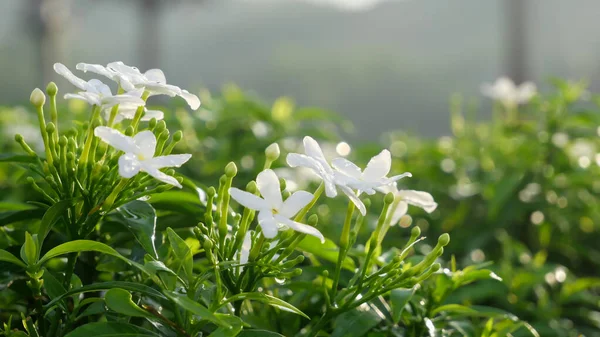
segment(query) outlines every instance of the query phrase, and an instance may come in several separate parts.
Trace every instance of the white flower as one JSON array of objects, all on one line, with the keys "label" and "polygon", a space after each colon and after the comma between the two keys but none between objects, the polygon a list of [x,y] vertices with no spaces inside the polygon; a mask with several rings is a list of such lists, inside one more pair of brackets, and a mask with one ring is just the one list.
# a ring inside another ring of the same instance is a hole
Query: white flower
[{"label": "white flower", "polygon": [[[249,256],[251,250],[251,246],[252,242],[251,239],[252,231],[247,231],[244,238],[240,252],[239,259],[240,264],[244,265],[248,262]],[[244,267],[245,266],[240,266],[240,271],[243,271]]]},{"label": "white flower", "polygon": [[280,226],[288,227],[296,231],[317,237],[323,242],[325,240],[322,234],[314,227],[291,220],[301,209],[311,202],[313,195],[305,191],[298,191],[294,193],[283,202],[279,180],[274,171],[267,169],[258,174],[256,181],[258,190],[261,194],[262,198],[248,192],[235,188],[230,188],[230,194],[232,198],[246,208],[258,211],[258,222],[262,229],[263,235],[267,238],[274,238],[279,230]]},{"label": "white flower", "polygon": [[60,75],[66,78],[71,83],[78,88],[82,90],[76,94],[66,94],[64,99],[78,99],[86,101],[90,104],[98,106],[103,110],[108,109],[118,104],[137,108],[137,107],[145,105],[145,101],[140,98],[144,90],[136,90],[128,92],[124,94],[112,95],[110,88],[107,85],[96,79],[89,80],[87,82],[73,74],[67,67],[60,63],[54,63],[54,70]]},{"label": "white flower", "polygon": [[401,217],[407,213],[408,209],[408,205],[411,205],[419,207],[429,213],[433,212],[438,206],[431,194],[422,191],[408,190],[398,190],[396,183],[378,188],[379,191],[385,193],[394,193],[395,199],[399,201],[394,209],[390,208],[388,212],[388,218],[393,211],[391,223],[392,225],[398,223]]},{"label": "white flower", "polygon": [[332,198],[337,196],[336,186],[355,204],[363,216],[366,215],[366,208],[355,192],[341,180],[337,178],[339,177],[327,161],[320,146],[313,138],[306,136],[303,140],[305,154],[292,153],[288,154],[286,159],[289,166],[294,167],[302,167],[310,169],[322,179],[325,186],[326,196]]},{"label": "white flower", "polygon": [[106,77],[116,82],[120,85],[123,90],[127,91],[131,91],[135,89],[135,87],[128,79],[123,76],[118,72],[104,66],[97,64],[78,63],[75,68],[86,73],[89,71]]},{"label": "white flower", "polygon": [[386,149],[370,159],[366,167],[363,171],[353,163],[344,158],[337,158],[332,161],[333,167],[342,175],[338,175],[337,179],[347,185],[357,190],[359,195],[363,191],[370,195],[374,194],[377,188],[395,183],[396,181],[405,177],[412,177],[411,173],[407,172],[396,176],[388,177],[387,176],[391,169],[391,153]]},{"label": "white flower", "polygon": [[181,188],[181,184],[175,178],[160,171],[160,169],[171,167],[179,167],[192,158],[190,154],[171,155],[154,157],[156,145],[156,137],[152,132],[147,130],[139,133],[132,137],[126,136],[114,129],[103,126],[99,126],[94,130],[94,134],[102,140],[120,151],[126,152],[119,159],[118,163],[119,167],[119,174],[124,178],[131,178],[141,171],[147,173],[153,177],[161,181],[175,186]]},{"label": "white flower", "polygon": [[506,107],[513,108],[520,104],[527,103],[532,97],[536,95],[537,91],[535,84],[531,82],[525,82],[518,86],[510,79],[506,77],[502,77],[498,79],[492,84],[487,83],[482,85],[481,90],[482,94],[500,102],[506,106]]},{"label": "white flower", "polygon": [[[129,105],[120,105],[119,108],[118,113],[115,118],[114,122],[117,123],[125,119],[134,119],[138,107]],[[143,121],[149,121],[153,118],[160,120],[164,119],[164,112],[157,110],[150,110],[144,107],[144,114],[140,120]],[[106,120],[109,120],[111,110],[107,108],[104,112],[104,116]]]}]

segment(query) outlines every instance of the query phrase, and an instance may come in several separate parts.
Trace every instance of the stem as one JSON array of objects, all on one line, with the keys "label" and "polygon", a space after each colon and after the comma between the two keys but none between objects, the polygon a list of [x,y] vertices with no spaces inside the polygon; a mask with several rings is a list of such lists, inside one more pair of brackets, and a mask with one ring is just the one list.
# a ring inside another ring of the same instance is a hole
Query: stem
[{"label": "stem", "polygon": [[332,287],[332,294],[331,298],[335,301],[336,294],[342,267],[343,263],[349,249],[349,243],[350,229],[353,212],[355,207],[353,202],[349,202],[348,205],[346,217],[344,222],[344,226],[340,238],[340,246],[337,263],[335,269]]},{"label": "stem", "polygon": [[94,134],[93,122],[99,117],[100,111],[100,107],[95,105],[93,109],[92,117],[91,117],[87,134],[82,154],[79,161],[79,169],[81,170],[87,166],[88,158]]},{"label": "stem", "polygon": [[301,222],[304,217],[308,212],[316,203],[322,194],[325,188],[324,183],[321,183],[315,192],[313,198],[310,203],[305,206],[296,216],[293,221],[300,222]]},{"label": "stem", "polygon": [[74,272],[75,267],[78,257],[78,253],[70,253],[68,257],[67,267],[64,280],[63,279],[63,284],[67,292],[70,288],[70,284],[72,276]]},{"label": "stem", "polygon": [[105,200],[101,207],[103,209],[106,211],[110,209],[110,208],[114,203],[118,195],[121,191],[127,184],[129,180],[130,179],[122,178],[118,185],[115,188],[111,193]]}]

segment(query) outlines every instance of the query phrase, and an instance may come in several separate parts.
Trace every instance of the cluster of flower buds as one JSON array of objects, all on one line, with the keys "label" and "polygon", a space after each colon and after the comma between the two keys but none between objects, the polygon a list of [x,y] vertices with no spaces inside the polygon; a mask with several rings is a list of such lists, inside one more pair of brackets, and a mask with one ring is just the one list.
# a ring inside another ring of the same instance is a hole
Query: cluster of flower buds
[{"label": "cluster of flower buds", "polygon": [[80,63],[76,69],[103,75],[117,83],[117,94],[113,95],[109,86],[96,79],[86,81],[76,76],[64,64],[56,63],[53,69],[81,91],[66,94],[64,99],[77,99],[90,103],[92,112],[89,121],[79,127],[73,127],[61,133],[59,129],[59,116],[56,99],[59,88],[53,83],[49,84],[46,91],[49,98],[50,122],[43,113],[47,98],[39,88],[32,92],[30,100],[37,112],[45,152],[42,156],[34,152],[21,135],[16,135],[16,140],[31,157],[31,171],[42,179],[30,177],[29,181],[50,206],[64,201],[69,209],[66,232],[70,239],[86,237],[103,214],[126,202],[174,187],[181,187],[182,178],[174,177],[172,167],[179,167],[190,159],[190,154],[171,154],[175,145],[183,138],[180,130],[171,136],[163,119],[163,112],[144,108],[148,97],[161,94],[182,97],[193,110],[201,106],[198,97],[176,86],[167,84],[163,71],[154,68],[142,74],[137,68],[128,66],[120,62],[113,62],[106,66]]}]

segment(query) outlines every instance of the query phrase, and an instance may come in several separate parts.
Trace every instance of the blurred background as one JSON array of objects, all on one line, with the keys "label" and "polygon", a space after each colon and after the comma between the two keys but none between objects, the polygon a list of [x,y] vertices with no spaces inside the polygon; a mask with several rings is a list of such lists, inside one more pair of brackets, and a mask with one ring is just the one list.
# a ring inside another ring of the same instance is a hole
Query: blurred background
[{"label": "blurred background", "polygon": [[[223,84],[232,82],[268,101],[283,95],[292,95],[300,105],[318,106],[338,112],[358,126],[357,138],[374,140],[380,132],[401,128],[428,137],[448,133],[448,97],[457,91],[469,97],[478,96],[480,84],[506,74],[518,83],[524,80],[543,81],[550,75],[577,79],[583,77],[593,80],[600,75],[596,56],[600,50],[600,25],[594,16],[600,11],[600,3],[593,0],[564,1],[560,0],[455,0],[448,2],[433,0],[50,0],[2,0],[0,4],[0,72],[5,80],[0,82],[0,101],[5,104],[26,103],[30,89],[58,78],[52,71],[52,63],[59,61],[72,68],[78,62],[105,64],[116,59],[143,69],[162,68],[170,82],[188,88],[220,89]],[[481,99],[482,111],[489,111],[489,102]]]}]

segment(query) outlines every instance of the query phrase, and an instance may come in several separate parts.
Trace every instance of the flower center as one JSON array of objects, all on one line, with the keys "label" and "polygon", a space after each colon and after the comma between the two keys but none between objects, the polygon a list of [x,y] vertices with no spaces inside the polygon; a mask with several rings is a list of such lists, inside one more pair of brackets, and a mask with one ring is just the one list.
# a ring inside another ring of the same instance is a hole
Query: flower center
[{"label": "flower center", "polygon": [[273,208],[272,210],[272,214],[276,215],[277,213],[278,215],[278,210]]}]

